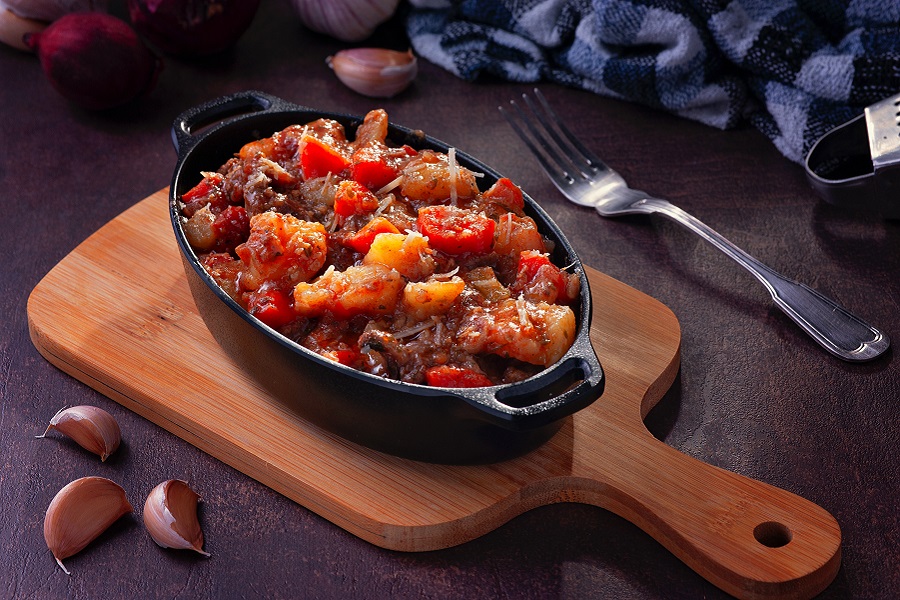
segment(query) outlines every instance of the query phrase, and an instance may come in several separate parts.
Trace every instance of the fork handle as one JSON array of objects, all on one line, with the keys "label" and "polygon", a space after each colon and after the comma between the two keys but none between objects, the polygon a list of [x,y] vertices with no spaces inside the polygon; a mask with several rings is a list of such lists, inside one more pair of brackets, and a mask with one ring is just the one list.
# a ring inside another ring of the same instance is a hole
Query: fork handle
[{"label": "fork handle", "polygon": [[777,306],[824,348],[839,358],[856,362],[870,360],[882,354],[890,345],[889,337],[825,296],[803,284],[789,279],[757,260],[701,221],[668,201],[654,198],[639,201],[643,208],[667,217],[696,233],[733,259],[754,275],[768,290]]}]

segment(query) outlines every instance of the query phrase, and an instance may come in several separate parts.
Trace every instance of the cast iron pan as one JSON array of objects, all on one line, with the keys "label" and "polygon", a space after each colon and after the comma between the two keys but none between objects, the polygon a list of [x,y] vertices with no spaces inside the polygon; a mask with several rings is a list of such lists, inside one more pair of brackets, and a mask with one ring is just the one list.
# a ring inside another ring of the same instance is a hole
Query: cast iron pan
[{"label": "cast iron pan", "polygon": [[[299,345],[258,321],[223,291],[200,265],[184,234],[178,198],[201,180],[201,171],[215,171],[246,143],[268,136],[292,124],[303,124],[322,117],[341,121],[351,139],[362,117],[326,112],[292,104],[262,92],[248,91],[216,99],[178,115],[171,131],[178,158],[170,188],[170,215],[194,301],[208,328],[229,356],[255,377],[267,391],[316,425],[359,444],[402,457],[441,463],[486,463],[519,455],[540,445],[556,432],[566,417],[592,403],[602,394],[605,378],[590,341],[591,295],[581,262],[561,231],[533,199],[525,195],[525,212],[535,220],[541,232],[555,243],[554,264],[571,265],[582,281],[576,314],[579,326],[572,348],[554,365],[524,381],[513,384],[467,389],[438,388],[384,379],[338,364]],[[393,143],[448,152],[448,145],[410,129],[390,125],[388,137]],[[486,176],[480,186],[485,190],[500,177],[492,168],[457,150],[457,162]]]}]

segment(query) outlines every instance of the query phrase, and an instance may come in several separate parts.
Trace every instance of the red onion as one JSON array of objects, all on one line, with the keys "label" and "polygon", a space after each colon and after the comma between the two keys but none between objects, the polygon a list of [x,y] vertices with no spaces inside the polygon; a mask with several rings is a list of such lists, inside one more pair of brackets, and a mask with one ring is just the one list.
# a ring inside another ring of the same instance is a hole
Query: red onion
[{"label": "red onion", "polygon": [[25,43],[38,54],[43,69],[53,87],[61,94],[74,103],[87,109],[100,110],[122,105],[153,88],[162,65],[160,60],[144,45],[130,26],[120,19],[105,13],[87,12],[68,14],[55,21],[43,32],[25,35]]},{"label": "red onion", "polygon": [[183,56],[207,55],[222,51],[235,43],[250,25],[257,11],[260,0],[128,0],[130,18],[133,25],[150,43],[167,53]]}]

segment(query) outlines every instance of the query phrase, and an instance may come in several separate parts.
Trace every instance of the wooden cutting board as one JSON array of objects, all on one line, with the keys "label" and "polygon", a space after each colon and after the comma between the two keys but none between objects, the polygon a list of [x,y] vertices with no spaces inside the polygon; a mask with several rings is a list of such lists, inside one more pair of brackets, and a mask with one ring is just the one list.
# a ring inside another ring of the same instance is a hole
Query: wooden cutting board
[{"label": "wooden cutting board", "polygon": [[[360,447],[309,424],[267,394],[222,352],[195,310],[167,215],[167,190],[160,190],[120,215],[75,249],[36,286],[28,301],[29,328],[34,345],[51,363],[132,410],[367,541],[393,550],[420,551],[449,547],[479,537],[529,509],[553,502],[584,502],[608,509],[638,525],[711,583],[741,598],[806,598],[821,592],[835,577],[840,563],[840,529],[834,518],[819,506],[784,490],[716,468],[678,452],[651,436],[641,420],[673,383],[680,361],[680,328],[674,315],[663,304],[593,269],[587,269],[595,305],[591,335],[607,377],[606,390],[599,401],[566,420],[560,432],[537,450],[518,458],[490,465],[468,466],[435,465],[398,458]],[[205,356],[216,368],[199,369],[181,356]]]}]

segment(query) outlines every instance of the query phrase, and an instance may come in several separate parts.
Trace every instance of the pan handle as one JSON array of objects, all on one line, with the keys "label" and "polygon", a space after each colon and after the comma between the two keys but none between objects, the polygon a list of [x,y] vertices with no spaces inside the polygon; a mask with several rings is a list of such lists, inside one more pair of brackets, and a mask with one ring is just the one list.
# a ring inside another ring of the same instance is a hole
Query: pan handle
[{"label": "pan handle", "polygon": [[[481,398],[478,406],[481,411],[489,413],[493,421],[510,430],[530,430],[547,425],[582,409],[594,402],[603,393],[606,378],[588,337],[577,338],[567,354],[558,365],[531,378],[509,387],[491,388],[481,388],[492,394],[491,398]],[[473,392],[479,388],[470,388]]]},{"label": "pan handle", "polygon": [[189,109],[177,116],[173,123],[171,131],[173,144],[178,155],[182,156],[198,142],[201,136],[194,134],[192,130],[237,117],[254,114],[300,109],[304,108],[288,102],[280,98],[255,90],[250,90],[220,97]]}]

